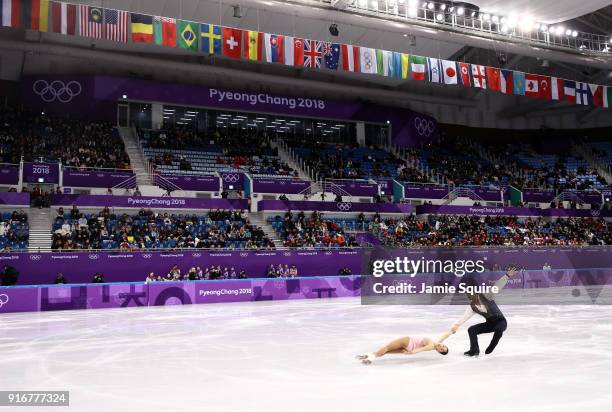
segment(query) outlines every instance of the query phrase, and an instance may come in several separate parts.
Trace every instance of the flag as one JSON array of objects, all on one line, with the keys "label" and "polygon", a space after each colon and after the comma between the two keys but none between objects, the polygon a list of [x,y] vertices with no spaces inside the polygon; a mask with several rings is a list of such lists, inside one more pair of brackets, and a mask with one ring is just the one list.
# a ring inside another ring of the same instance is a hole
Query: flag
[{"label": "flag", "polygon": [[180,48],[187,49],[193,51],[198,51],[198,35],[199,24],[190,21],[178,20],[177,31],[177,43]]},{"label": "flag", "polygon": [[80,35],[86,37],[99,38],[103,38],[103,9],[96,7],[92,7],[84,5],[79,5],[80,25]]},{"label": "flag", "polygon": [[514,87],[513,78],[513,71],[511,70],[501,69],[500,72],[500,84],[501,88],[500,89],[501,93],[506,94],[513,94],[513,85]]},{"label": "flag", "polygon": [[468,63],[458,63],[459,67],[460,76],[460,80],[461,84],[465,87],[471,87],[471,84],[472,86],[470,71],[471,73],[470,64]]},{"label": "flag", "polygon": [[243,33],[244,57],[246,60],[257,61],[261,61],[263,57],[262,55],[263,43],[263,33],[255,31],[251,31],[245,30]]},{"label": "flag", "polygon": [[210,54],[215,54],[219,55],[222,54],[222,35],[221,26],[209,24],[201,24],[200,28],[201,44],[201,51]]},{"label": "flag", "polygon": [[611,107],[612,101],[612,86],[607,86],[605,91],[604,94],[604,107],[608,108]]},{"label": "flag", "polygon": [[15,28],[19,28],[20,24],[20,14],[21,4],[20,0],[0,0],[2,4],[0,9],[2,26]]},{"label": "flag", "polygon": [[569,102],[572,103],[576,104],[576,82],[572,80],[564,80],[563,83],[563,92],[564,100]]},{"label": "flag", "polygon": [[285,36],[284,45],[285,65],[292,66],[304,66],[304,40],[300,38],[296,38],[289,36]]},{"label": "flag", "polygon": [[269,63],[284,63],[284,36],[280,35],[265,33],[265,39],[266,61]]},{"label": "flag", "polygon": [[359,52],[360,59],[359,62],[359,66],[361,73],[376,74],[377,72],[377,59],[376,52],[373,48],[360,47]]},{"label": "flag", "polygon": [[77,7],[78,6],[60,2],[52,2],[52,32],[68,35],[75,35],[76,23]]},{"label": "flag", "polygon": [[131,23],[132,42],[137,43],[153,43],[153,17],[151,16],[133,13],[130,15]]},{"label": "flag", "polygon": [[387,53],[386,51],[380,49],[376,49],[377,70],[377,74],[383,76],[389,76],[389,67]]},{"label": "flag", "polygon": [[488,83],[488,90],[501,91],[501,74],[499,68],[490,67],[486,66],[486,75]]},{"label": "flag", "polygon": [[593,106],[598,107],[604,107],[604,86],[600,85],[593,84],[589,84],[589,88],[591,92]]},{"label": "flag", "polygon": [[554,100],[565,100],[564,97],[564,80],[556,77],[551,77],[551,99]]},{"label": "flag", "polygon": [[324,42],[323,45],[323,52],[325,68],[332,70],[338,70],[340,51],[340,45],[336,43]]},{"label": "flag", "polygon": [[343,44],[341,47],[342,51],[342,66],[344,71],[359,72],[359,59],[360,61],[359,52],[359,47],[357,46]]},{"label": "flag", "polygon": [[487,89],[486,74],[485,66],[479,65],[471,65],[472,73],[472,83],[475,88]]},{"label": "flag", "polygon": [[428,74],[428,81],[435,83],[443,83],[443,78],[440,59],[434,58],[427,58]]},{"label": "flag", "polygon": [[128,36],[128,12],[111,9],[104,9],[103,15],[104,39],[120,42],[127,42]]},{"label": "flag", "polygon": [[446,84],[458,84],[457,67],[456,62],[447,60],[441,60],[442,71],[443,81]]},{"label": "flag", "polygon": [[321,41],[313,40],[304,40],[304,67],[313,68],[321,68],[322,60],[323,56],[322,43]]},{"label": "flag", "polygon": [[410,69],[412,73],[412,79],[415,80],[421,81],[425,80],[426,64],[426,58],[421,56],[414,55],[410,55]]},{"label": "flag", "polygon": [[177,28],[176,19],[164,17],[156,16],[153,21],[154,26],[154,30],[155,44],[162,46],[171,47],[176,47],[177,37]]},{"label": "flag", "polygon": [[550,77],[547,76],[537,75],[526,73],[525,76],[525,96],[546,100],[551,100],[552,96],[550,82]]},{"label": "flag", "polygon": [[49,4],[48,0],[26,0],[20,2],[21,6],[20,15],[22,21],[21,26],[22,28],[44,32],[48,32],[48,22]]},{"label": "flag", "polygon": [[408,55],[403,53],[393,52],[393,76],[399,79],[406,79],[408,74]]},{"label": "flag", "polygon": [[513,73],[513,90],[515,95],[525,95],[525,72],[515,71]]},{"label": "flag", "polygon": [[587,83],[580,82],[576,82],[576,87],[575,91],[576,97],[576,104],[581,105],[588,105],[592,104],[592,97],[590,89]]}]

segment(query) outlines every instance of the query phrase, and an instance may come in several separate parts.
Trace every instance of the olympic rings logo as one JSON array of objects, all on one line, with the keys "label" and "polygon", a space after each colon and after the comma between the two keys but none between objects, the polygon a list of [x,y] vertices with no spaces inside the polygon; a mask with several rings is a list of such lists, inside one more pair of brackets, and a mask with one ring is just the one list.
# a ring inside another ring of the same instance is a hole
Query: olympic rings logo
[{"label": "olympic rings logo", "polygon": [[9,296],[5,294],[0,294],[0,308],[1,308],[6,304],[9,302]]},{"label": "olympic rings logo", "polygon": [[39,95],[44,102],[50,103],[56,101],[56,100],[61,103],[70,103],[76,96],[80,95],[82,91],[82,87],[80,83],[76,81],[70,81],[66,83],[62,81],[58,80],[51,81],[50,83],[45,80],[38,80],[33,83],[32,89],[35,94]]},{"label": "olympic rings logo", "polygon": [[228,183],[236,183],[238,182],[240,177],[239,176],[238,174],[224,174],[223,177],[223,181],[224,181]]},{"label": "olympic rings logo", "polygon": [[93,260],[97,260],[99,257],[99,255],[95,254],[90,254],[88,255],[89,259]]},{"label": "olympic rings logo", "polygon": [[201,253],[192,253],[192,257],[196,258],[200,258],[202,255]]},{"label": "olympic rings logo", "polygon": [[342,211],[349,211],[352,207],[353,206],[349,203],[345,202],[340,202],[338,203],[337,204],[337,208]]},{"label": "olympic rings logo", "polygon": [[152,254],[148,253],[144,254],[142,254],[142,258],[144,259],[148,259],[152,258]]},{"label": "olympic rings logo", "polygon": [[414,117],[414,126],[417,132],[420,136],[424,136],[429,137],[433,133],[435,129],[435,125],[433,120],[419,117]]},{"label": "olympic rings logo", "polygon": [[292,255],[291,252],[284,252],[283,255],[286,256],[291,256]]},{"label": "olympic rings logo", "polygon": [[594,217],[600,216],[600,210],[596,209],[592,209],[591,211],[591,215]]},{"label": "olympic rings logo", "polygon": [[241,257],[248,257],[249,255],[249,254],[245,252],[242,252],[238,255]]},{"label": "olympic rings logo", "polygon": [[40,255],[30,255],[30,259],[34,261],[37,261],[41,259],[43,257]]}]

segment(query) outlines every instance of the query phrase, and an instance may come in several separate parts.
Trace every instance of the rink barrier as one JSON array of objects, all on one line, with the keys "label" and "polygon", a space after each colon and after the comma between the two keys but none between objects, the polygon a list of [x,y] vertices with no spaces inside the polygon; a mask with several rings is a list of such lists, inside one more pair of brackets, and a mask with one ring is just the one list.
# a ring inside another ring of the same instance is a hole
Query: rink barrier
[{"label": "rink barrier", "polygon": [[360,276],[333,276],[284,279],[248,279],[205,281],[157,282],[149,283],[138,282],[124,283],[53,285],[0,287],[0,313],[29,312],[134,307],[160,306],[215,303],[310,299],[321,299],[360,296]]}]

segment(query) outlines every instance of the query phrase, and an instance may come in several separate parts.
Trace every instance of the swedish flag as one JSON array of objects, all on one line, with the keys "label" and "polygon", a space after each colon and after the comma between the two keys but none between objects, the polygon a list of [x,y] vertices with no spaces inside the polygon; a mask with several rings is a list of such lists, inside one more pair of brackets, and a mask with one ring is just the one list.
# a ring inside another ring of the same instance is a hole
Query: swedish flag
[{"label": "swedish flag", "polygon": [[211,54],[222,54],[222,34],[221,27],[216,25],[208,24],[201,24],[200,28],[201,40],[201,50],[206,53]]},{"label": "swedish flag", "polygon": [[198,51],[198,24],[193,22],[185,21],[179,21],[177,33],[179,47],[190,50],[194,51]]}]

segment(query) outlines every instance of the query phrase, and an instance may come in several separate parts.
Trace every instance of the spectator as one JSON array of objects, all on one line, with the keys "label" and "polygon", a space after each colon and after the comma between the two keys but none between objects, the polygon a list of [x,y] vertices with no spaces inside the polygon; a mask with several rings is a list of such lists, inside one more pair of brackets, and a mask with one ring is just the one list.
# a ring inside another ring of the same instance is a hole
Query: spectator
[{"label": "spectator", "polygon": [[63,274],[64,273],[58,273],[54,282],[54,284],[65,284],[67,283],[66,279]]},{"label": "spectator", "polygon": [[103,275],[100,273],[95,273],[92,279],[92,283],[96,283],[97,284],[101,283],[105,283]]}]

